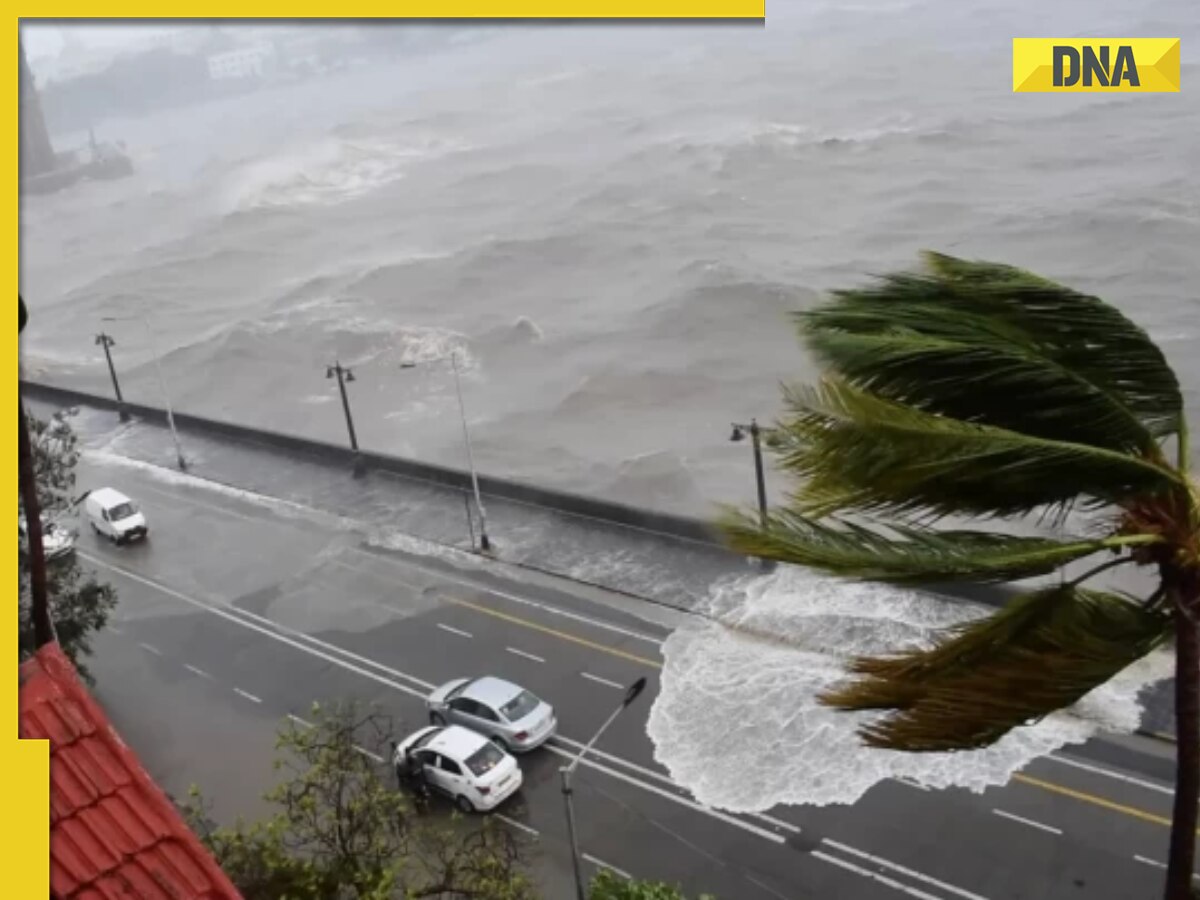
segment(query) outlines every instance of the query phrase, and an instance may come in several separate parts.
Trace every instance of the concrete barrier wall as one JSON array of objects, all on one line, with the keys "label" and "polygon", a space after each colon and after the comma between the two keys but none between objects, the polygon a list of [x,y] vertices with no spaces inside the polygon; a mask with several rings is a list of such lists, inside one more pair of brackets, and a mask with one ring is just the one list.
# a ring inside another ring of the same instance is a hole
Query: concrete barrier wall
[{"label": "concrete barrier wall", "polygon": [[[586,496],[539,487],[531,484],[479,474],[480,492],[487,496],[594,519],[604,523],[641,529],[718,548],[723,546],[720,536],[710,524],[702,520],[642,509]],[[177,428],[321,458],[350,467],[355,464],[355,454],[349,447],[191,414],[173,411]],[[358,456],[368,468],[387,471],[399,476],[438,484],[464,491],[471,491],[470,474],[463,471],[364,449]],[[118,411],[118,405],[114,399],[81,391],[22,380],[20,384],[23,396],[60,406],[83,406]],[[137,403],[124,403],[131,415],[156,424],[167,425],[166,410]]]}]

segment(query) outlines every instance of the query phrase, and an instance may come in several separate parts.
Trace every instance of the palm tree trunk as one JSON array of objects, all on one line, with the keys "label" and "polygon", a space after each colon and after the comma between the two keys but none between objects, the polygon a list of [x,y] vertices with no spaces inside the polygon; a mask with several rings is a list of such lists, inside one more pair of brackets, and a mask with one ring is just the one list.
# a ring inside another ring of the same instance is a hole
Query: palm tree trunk
[{"label": "palm tree trunk", "polygon": [[30,580],[31,602],[31,614],[36,646],[40,647],[56,639],[49,607],[41,516],[32,450],[23,403],[19,395],[19,491],[25,514],[31,571]]},{"label": "palm tree trunk", "polygon": [[1200,629],[1195,620],[1200,599],[1200,582],[1195,576],[1186,578],[1173,590],[1176,637],[1175,709],[1177,740],[1177,770],[1165,896],[1166,900],[1191,900],[1195,896],[1192,887],[1200,789]]}]

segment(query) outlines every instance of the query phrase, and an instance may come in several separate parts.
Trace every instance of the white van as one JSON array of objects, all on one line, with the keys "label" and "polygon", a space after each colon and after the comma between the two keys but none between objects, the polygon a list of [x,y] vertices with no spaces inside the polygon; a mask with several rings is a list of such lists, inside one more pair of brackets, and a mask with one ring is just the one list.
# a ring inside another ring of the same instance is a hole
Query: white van
[{"label": "white van", "polygon": [[148,529],[144,516],[130,498],[112,488],[102,488],[89,492],[85,502],[85,513],[94,531],[118,544],[143,538],[148,534]]}]

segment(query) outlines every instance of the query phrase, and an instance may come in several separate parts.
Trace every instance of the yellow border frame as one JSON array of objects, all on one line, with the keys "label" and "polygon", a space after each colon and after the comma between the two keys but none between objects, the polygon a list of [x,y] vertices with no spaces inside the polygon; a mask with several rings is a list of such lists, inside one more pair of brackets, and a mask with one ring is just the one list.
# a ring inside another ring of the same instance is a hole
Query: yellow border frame
[{"label": "yellow border frame", "polygon": [[[248,12],[244,4],[215,4],[204,7],[203,18],[331,18],[470,19],[715,20],[765,21],[766,0],[506,0],[416,0],[394,3],[361,2],[339,7],[337,17],[326,15],[321,5],[304,3],[285,8],[273,3],[255,4]],[[0,741],[0,787],[5,801],[0,826],[6,896],[45,899],[49,893],[49,747],[47,741],[19,741],[14,727],[9,739]],[[16,42],[11,41],[3,69],[7,73],[0,88],[9,105],[5,118],[13,129],[5,143],[5,205],[16,212],[12,232],[6,238],[8,269],[19,285],[18,96],[18,54]],[[4,451],[10,473],[18,468],[15,436],[19,342],[10,331],[8,398],[9,436]],[[162,5],[136,2],[119,4],[116,14],[104,18],[189,19],[197,16],[162,16]],[[21,19],[93,18],[95,8],[81,3],[63,3],[47,15],[16,17],[18,36]],[[3,693],[0,718],[16,726],[19,705],[16,678]],[[10,587],[17,573],[16,545],[10,543],[2,561]],[[3,632],[9,645],[17,643],[15,605],[3,621]],[[8,509],[16,507],[17,481],[14,477],[6,491]],[[30,304],[31,320],[36,316],[37,301]]]}]

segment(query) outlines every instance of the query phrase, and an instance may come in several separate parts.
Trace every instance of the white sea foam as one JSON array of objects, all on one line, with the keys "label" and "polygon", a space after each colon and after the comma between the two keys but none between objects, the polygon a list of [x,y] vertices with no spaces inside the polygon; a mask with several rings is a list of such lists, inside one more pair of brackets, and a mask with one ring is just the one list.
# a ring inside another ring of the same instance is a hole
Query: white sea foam
[{"label": "white sea foam", "polygon": [[[761,811],[779,804],[850,804],[883,779],[904,778],[935,788],[958,786],[977,791],[1004,783],[1029,761],[1067,744],[1083,742],[1100,729],[1128,732],[1137,727],[1141,713],[1136,694],[1144,686],[1172,675],[1171,654],[1158,652],[1132,666],[1068,710],[1054,714],[1035,726],[1019,728],[988,749],[957,753],[909,754],[864,748],[854,730],[875,713],[839,713],[816,703],[818,693],[845,677],[844,663],[851,656],[888,651],[918,643],[934,630],[986,614],[987,608],[875,585],[854,584],[813,575],[792,567],[781,567],[770,576],[739,580],[716,591],[708,604],[712,620],[695,622],[676,631],[665,643],[662,688],[647,723],[657,759],[703,803],[733,811]],[[714,733],[735,736],[735,740],[713,741]]]}]

